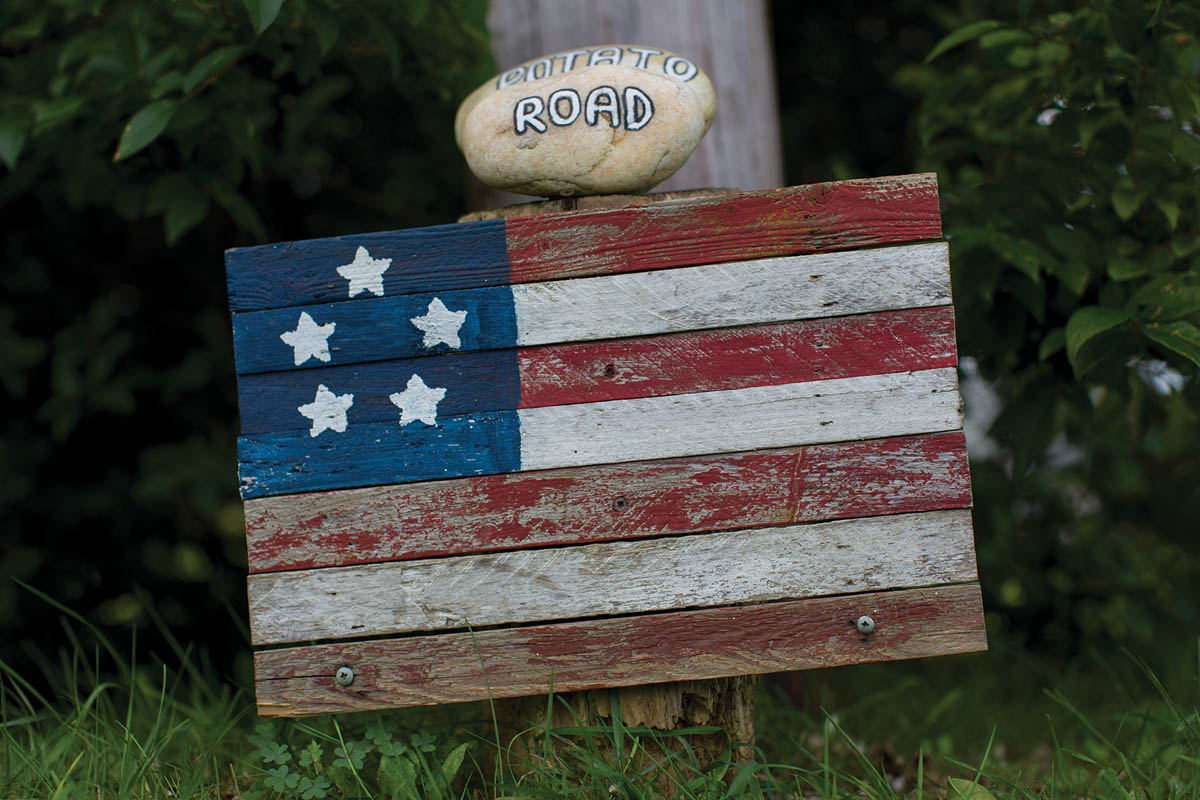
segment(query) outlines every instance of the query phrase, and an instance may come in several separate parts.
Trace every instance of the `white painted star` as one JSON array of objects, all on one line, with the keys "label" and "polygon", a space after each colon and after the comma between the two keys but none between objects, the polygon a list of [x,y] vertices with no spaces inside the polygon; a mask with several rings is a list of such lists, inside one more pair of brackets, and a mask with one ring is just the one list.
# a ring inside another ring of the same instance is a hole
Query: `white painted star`
[{"label": "white painted star", "polygon": [[313,402],[298,407],[299,413],[313,421],[309,436],[315,437],[327,429],[340,433],[344,433],[348,425],[346,412],[353,405],[353,394],[336,395],[322,383],[318,388]]},{"label": "white painted star", "polygon": [[428,348],[443,342],[456,349],[461,346],[459,331],[469,313],[465,310],[451,311],[436,296],[430,303],[425,315],[412,318],[411,323],[424,332],[423,345]]},{"label": "white painted star", "polygon": [[319,326],[307,312],[301,312],[296,329],[281,334],[280,338],[294,350],[294,363],[297,367],[307,361],[312,356],[323,362],[329,362],[331,358],[327,339],[334,333],[336,323],[330,322]]},{"label": "white painted star", "polygon": [[445,397],[446,388],[432,388],[427,386],[419,375],[413,374],[409,380],[404,392],[391,394],[389,398],[393,404],[401,409],[400,425],[403,426],[417,420],[429,425],[435,425],[437,404]]},{"label": "white painted star", "polygon": [[337,273],[349,281],[348,293],[351,298],[364,291],[369,291],[378,296],[384,296],[383,279],[383,274],[389,267],[392,262],[391,258],[373,259],[365,247],[358,246],[354,260],[350,263],[337,267]]}]

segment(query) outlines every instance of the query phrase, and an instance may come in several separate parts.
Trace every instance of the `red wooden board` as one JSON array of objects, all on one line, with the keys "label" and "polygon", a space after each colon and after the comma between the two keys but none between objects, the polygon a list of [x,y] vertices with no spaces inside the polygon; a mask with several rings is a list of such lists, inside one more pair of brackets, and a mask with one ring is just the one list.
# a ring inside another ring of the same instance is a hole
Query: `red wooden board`
[{"label": "red wooden board", "polygon": [[950,433],[646,462],[608,465],[258,499],[245,503],[251,573],[313,568],[531,547],[540,547],[964,507],[972,502],[963,434]]},{"label": "red wooden board", "polygon": [[[260,652],[255,655],[258,699],[261,712],[284,716],[456,702],[465,698],[497,698],[641,684],[650,676],[656,681],[712,678],[986,650],[978,585],[962,585],[937,588],[882,592],[745,606],[388,640],[312,646]],[[332,678],[342,665],[354,670],[354,683],[343,689]],[[859,633],[853,622],[866,613],[877,625],[869,637]]]}]

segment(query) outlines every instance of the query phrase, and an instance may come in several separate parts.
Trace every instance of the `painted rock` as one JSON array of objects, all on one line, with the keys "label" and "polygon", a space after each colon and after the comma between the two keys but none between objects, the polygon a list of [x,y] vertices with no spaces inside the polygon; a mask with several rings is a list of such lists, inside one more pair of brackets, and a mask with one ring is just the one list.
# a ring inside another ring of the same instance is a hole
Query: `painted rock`
[{"label": "painted rock", "polygon": [[687,58],[659,49],[626,45],[609,45],[562,52],[532,60],[494,77],[464,99],[455,120],[455,137],[472,171],[487,185],[514,192],[535,195],[607,194],[643,191],[666,179],[682,166],[712,122],[716,99],[710,79]]}]

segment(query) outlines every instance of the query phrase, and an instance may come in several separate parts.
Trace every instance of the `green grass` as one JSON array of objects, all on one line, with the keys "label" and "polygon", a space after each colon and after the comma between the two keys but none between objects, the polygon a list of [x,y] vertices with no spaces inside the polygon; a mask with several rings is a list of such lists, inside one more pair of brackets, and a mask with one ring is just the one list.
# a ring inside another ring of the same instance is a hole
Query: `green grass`
[{"label": "green grass", "polygon": [[497,740],[476,705],[282,721],[257,720],[248,693],[220,680],[196,653],[175,643],[174,667],[118,652],[94,628],[101,645],[88,651],[75,633],[82,620],[75,616],[63,626],[64,645],[57,660],[43,659],[38,684],[0,664],[0,798],[261,798],[581,798],[820,798],[847,797],[983,798],[1200,798],[1200,649],[1179,655],[1175,671],[1163,679],[1130,654],[1107,660],[1092,655],[1064,668],[1022,658],[988,655],[866,666],[806,674],[799,708],[769,684],[759,692],[758,746],[749,762],[707,758],[691,748],[686,737],[633,728],[616,721],[551,729],[541,725],[513,741]]}]

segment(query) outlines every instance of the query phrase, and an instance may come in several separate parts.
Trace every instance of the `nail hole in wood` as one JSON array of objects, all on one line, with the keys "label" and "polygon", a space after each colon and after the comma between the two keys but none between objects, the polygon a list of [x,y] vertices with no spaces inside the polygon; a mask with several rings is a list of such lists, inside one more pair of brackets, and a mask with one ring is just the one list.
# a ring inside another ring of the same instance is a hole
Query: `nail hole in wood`
[{"label": "nail hole in wood", "polygon": [[616,373],[615,365],[609,362],[604,368],[604,376],[612,378]]}]

